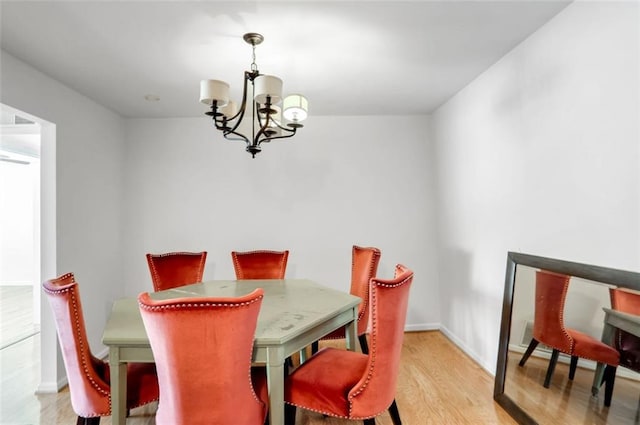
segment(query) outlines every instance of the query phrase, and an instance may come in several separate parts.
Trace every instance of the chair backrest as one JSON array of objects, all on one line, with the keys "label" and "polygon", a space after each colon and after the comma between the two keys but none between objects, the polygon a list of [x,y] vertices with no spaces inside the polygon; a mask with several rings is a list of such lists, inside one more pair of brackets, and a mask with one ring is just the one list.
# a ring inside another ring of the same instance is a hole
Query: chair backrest
[{"label": "chair backrest", "polygon": [[289,252],[289,250],[281,251],[257,250],[255,251],[241,252],[233,251],[231,252],[235,272],[237,280],[254,279],[284,279]]},{"label": "chair backrest", "polygon": [[207,252],[173,252],[161,254],[146,254],[146,256],[153,284],[154,291],[164,290],[195,283],[201,282],[204,271]]},{"label": "chair backrest", "polygon": [[107,374],[106,365],[91,354],[86,332],[78,285],[72,273],[67,273],[55,279],[45,281],[42,285],[52,310],[68,380],[72,407],[76,414],[83,417],[102,416],[110,415],[111,411],[110,402],[110,387]]},{"label": "chair backrest", "polygon": [[262,424],[266,415],[266,407],[257,397],[251,381],[251,363],[256,324],[264,292],[260,288],[247,295],[235,298],[214,298],[210,297],[184,298],[155,301],[146,293],[140,294],[138,298],[141,313],[156,363],[160,392],[160,397],[156,418],[157,424]]},{"label": "chair backrest", "polygon": [[[620,353],[620,365],[640,373],[640,337],[622,330],[617,329],[615,333],[614,342],[615,347]],[[613,309],[632,314],[640,315],[640,293],[622,288],[612,288],[610,291],[611,304]]]},{"label": "chair backrest", "polygon": [[388,280],[373,278],[370,282],[370,306],[371,328],[368,363],[364,374],[359,381],[349,392],[348,397],[351,417],[370,417],[389,408],[395,397],[397,378],[399,369],[410,287],[413,279],[413,272],[402,265],[396,265],[395,278]]},{"label": "chair backrest", "polygon": [[570,280],[570,276],[544,270],[538,270],[536,273],[536,279],[533,336],[539,342],[566,353],[571,353],[573,346],[573,340],[566,330],[563,319],[565,302]]},{"label": "chair backrest", "polygon": [[610,293],[611,303],[612,309],[635,315],[640,315],[640,292],[636,292],[622,288],[611,288]]},{"label": "chair backrest", "polygon": [[350,293],[359,297],[363,300],[359,306],[358,315],[358,336],[366,333],[369,320],[369,288],[370,280],[376,276],[381,254],[380,249],[373,247],[360,247],[354,245],[352,249],[352,265]]}]

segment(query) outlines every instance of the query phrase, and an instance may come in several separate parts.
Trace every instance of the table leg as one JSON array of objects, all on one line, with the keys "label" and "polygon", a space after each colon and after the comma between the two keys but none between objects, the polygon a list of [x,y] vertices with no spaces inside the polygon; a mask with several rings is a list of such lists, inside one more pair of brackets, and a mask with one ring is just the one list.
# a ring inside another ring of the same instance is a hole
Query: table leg
[{"label": "table leg", "polygon": [[275,347],[267,349],[267,379],[269,398],[269,409],[270,425],[284,425],[284,365],[285,359],[281,349]]},{"label": "table leg", "polygon": [[356,351],[357,331],[356,326],[357,328],[357,306],[353,308],[353,320],[346,325],[345,328],[346,346],[348,350],[352,351]]},{"label": "table leg", "polygon": [[109,356],[110,372],[110,376],[112,419],[112,425],[125,425],[126,421],[126,411],[127,413],[126,402],[127,374],[127,364],[120,361],[119,349],[116,347],[111,347]]},{"label": "table leg", "polygon": [[[605,364],[603,363],[597,363],[594,375],[594,379],[592,385],[592,395],[596,396],[598,395],[604,372]],[[613,340],[615,328],[608,323],[608,314],[605,313],[604,325],[603,330],[601,341],[608,345],[611,345]]]}]

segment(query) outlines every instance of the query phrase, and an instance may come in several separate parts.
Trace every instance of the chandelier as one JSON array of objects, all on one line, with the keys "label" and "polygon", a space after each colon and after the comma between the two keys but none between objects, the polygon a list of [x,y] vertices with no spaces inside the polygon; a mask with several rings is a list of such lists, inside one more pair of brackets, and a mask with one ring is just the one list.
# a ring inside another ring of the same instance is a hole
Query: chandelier
[{"label": "chandelier", "polygon": [[222,131],[224,137],[228,140],[245,141],[247,150],[254,158],[257,153],[261,152],[261,144],[272,140],[292,137],[299,128],[303,127],[301,122],[307,118],[308,102],[305,97],[299,94],[293,94],[286,97],[282,101],[282,80],[274,76],[260,74],[257,68],[255,52],[256,46],[262,43],[265,38],[259,33],[248,33],[243,36],[244,41],[251,45],[253,50],[251,70],[244,72],[244,86],[241,104],[239,110],[236,103],[229,99],[229,84],[219,80],[202,80],[200,87],[200,101],[205,104],[210,105],[210,110],[204,114],[212,117],[216,129]]}]

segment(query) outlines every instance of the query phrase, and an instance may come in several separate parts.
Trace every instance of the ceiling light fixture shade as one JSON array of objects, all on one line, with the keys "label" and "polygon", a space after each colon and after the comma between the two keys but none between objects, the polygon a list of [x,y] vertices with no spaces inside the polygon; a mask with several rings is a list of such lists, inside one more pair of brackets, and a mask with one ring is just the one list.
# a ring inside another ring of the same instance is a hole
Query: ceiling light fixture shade
[{"label": "ceiling light fixture shade", "polygon": [[[260,144],[276,139],[289,138],[296,134],[296,130],[304,126],[300,122],[307,118],[308,108],[308,101],[304,96],[297,94],[286,97],[283,102],[282,88],[283,84],[281,79],[274,76],[260,74],[255,63],[255,48],[265,39],[262,35],[255,33],[247,33],[242,37],[253,49],[253,61],[251,65],[251,71],[244,71],[244,77],[243,98],[239,105],[229,98],[229,85],[225,82],[217,80],[202,80],[200,87],[200,101],[212,108],[204,113],[212,118],[216,129],[222,131],[224,137],[229,140],[237,140],[246,142],[246,150],[255,158],[256,153],[261,152]],[[283,116],[289,121],[286,125],[282,121]]]},{"label": "ceiling light fixture shade", "polygon": [[205,104],[212,105],[215,101],[218,106],[223,106],[227,104],[229,100],[229,84],[219,80],[201,80],[200,97],[200,101]]},{"label": "ceiling light fixture shade", "polygon": [[281,79],[275,76],[261,75],[254,80],[255,94],[254,100],[258,103],[266,105],[269,96],[272,105],[278,104],[282,99],[282,87],[283,83]]},{"label": "ceiling light fixture shade", "polygon": [[304,120],[307,118],[308,110],[308,103],[307,99],[302,95],[298,94],[294,94],[288,96],[284,99],[283,106],[284,111],[283,116],[288,120],[301,126],[299,122]]}]

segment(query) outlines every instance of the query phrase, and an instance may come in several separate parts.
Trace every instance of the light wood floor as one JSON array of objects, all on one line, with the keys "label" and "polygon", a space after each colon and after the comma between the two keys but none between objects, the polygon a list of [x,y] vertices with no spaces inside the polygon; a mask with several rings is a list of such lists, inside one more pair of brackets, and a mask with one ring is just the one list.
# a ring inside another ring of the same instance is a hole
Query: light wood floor
[{"label": "light wood floor", "polygon": [[543,385],[549,360],[532,356],[523,367],[517,366],[523,353],[510,352],[508,356],[507,377],[505,384],[505,393],[529,414],[537,420],[540,425],[573,424],[606,425],[628,425],[640,423],[640,382],[620,376],[616,377],[612,402],[610,408],[604,407],[604,387],[598,397],[592,397],[591,390],[594,371],[578,366],[573,382],[568,379],[569,366],[565,363],[558,363],[549,388],[545,389]]},{"label": "light wood floor", "polygon": [[39,326],[33,324],[33,288],[30,286],[4,286],[0,285],[0,349],[1,349],[33,335],[39,332]]},{"label": "light wood floor", "polygon": [[[492,400],[493,378],[462,352],[439,332],[414,332],[405,334],[400,374],[398,381],[397,402],[404,424],[410,425],[435,424],[516,424],[505,411]],[[34,395],[37,384],[37,368],[28,365],[39,351],[39,337],[32,337],[1,351],[0,363],[2,375],[0,390],[0,425],[69,425],[75,423],[75,416],[71,408],[68,390],[64,390],[57,394]],[[296,425],[345,425],[356,423],[327,417],[298,410]],[[155,404],[132,410],[132,416],[127,420],[127,425],[154,425]],[[386,413],[376,419],[378,425],[392,425],[390,416]],[[111,418],[103,418],[101,425],[111,425]]]}]

